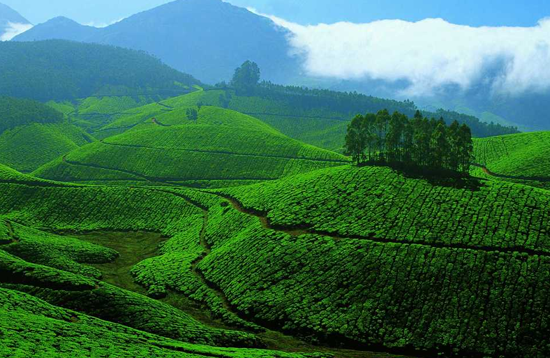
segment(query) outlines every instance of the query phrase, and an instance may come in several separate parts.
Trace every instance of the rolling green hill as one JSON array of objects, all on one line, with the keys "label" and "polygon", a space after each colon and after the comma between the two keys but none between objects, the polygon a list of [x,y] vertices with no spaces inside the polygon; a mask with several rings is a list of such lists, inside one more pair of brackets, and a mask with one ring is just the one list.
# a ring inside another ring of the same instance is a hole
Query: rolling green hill
[{"label": "rolling green hill", "polygon": [[20,171],[29,173],[35,170],[41,166],[79,147],[94,141],[92,137],[81,129],[73,125],[65,123],[57,124],[33,124],[19,127],[3,132],[0,136],[0,162]]},{"label": "rolling green hill", "polygon": [[550,242],[549,192],[543,190],[517,185],[489,181],[469,184],[466,188],[435,185],[423,179],[408,178],[387,168],[361,168],[342,167],[323,170],[273,182],[240,188],[224,189],[222,194],[235,198],[232,203],[240,213],[218,204],[211,206],[208,236],[214,251],[200,265],[207,277],[221,287],[234,304],[259,321],[268,321],[296,334],[313,335],[332,342],[363,342],[376,346],[429,350],[434,357],[438,351],[469,356],[483,355],[528,356],[545,355],[547,324],[544,318],[548,311],[545,298],[548,289]]},{"label": "rolling green hill", "polygon": [[228,182],[238,183],[275,179],[284,176],[347,163],[347,159],[338,154],[301,143],[285,136],[257,119],[232,111],[214,107],[201,107],[196,121],[188,119],[187,112],[189,108],[168,109],[158,104],[152,104],[141,110],[137,115],[124,118],[105,128],[126,127],[126,132],[85,146],[68,154],[64,159],[48,164],[37,170],[34,174],[43,178],[67,181],[133,180],[148,182],[172,182],[190,185],[222,185]]},{"label": "rolling green hill", "polygon": [[[11,243],[10,256],[17,252],[17,258],[0,255],[8,270],[30,270],[31,289],[18,282],[0,284],[5,288],[28,293],[48,303],[158,335],[197,343],[195,332],[206,330],[210,345],[228,344],[210,328],[201,326],[180,313],[167,324],[155,312],[176,313],[164,303],[176,304],[184,299],[200,302],[226,325],[259,332],[254,336],[236,331],[228,340],[261,345],[274,330],[324,344],[430,356],[546,356],[549,309],[547,305],[550,249],[550,192],[522,185],[472,179],[457,183],[409,177],[385,167],[358,168],[347,165],[315,171],[249,186],[205,191],[180,188],[79,186],[53,187],[32,185],[0,184],[0,215],[6,217],[17,237],[44,237],[55,251],[59,237],[38,233],[28,226],[57,231],[76,230],[144,231],[161,233],[167,238],[157,254],[135,259],[135,263],[116,273],[128,278],[117,286],[161,299],[156,301],[126,293],[106,282],[98,282],[93,270],[86,276],[81,269],[88,256],[103,257],[112,251],[87,246],[77,250],[65,247],[53,256],[26,255],[24,240]],[[199,122],[165,127],[182,119],[167,112],[164,125],[144,123],[122,135],[109,138],[123,145],[135,135],[148,145],[161,143],[168,147],[180,142],[180,136],[164,130],[208,126]],[[132,319],[128,299],[151,312],[146,318]],[[136,250],[145,243],[125,242],[122,237],[104,243]],[[202,107],[205,124],[217,117],[205,115],[222,109]],[[93,308],[104,305],[108,296],[114,309],[104,312]],[[222,119],[216,128],[230,127]],[[267,132],[259,122],[256,131]],[[123,258],[129,252],[118,249]]]},{"label": "rolling green hill", "polygon": [[[186,98],[187,105],[195,105],[199,103],[227,108],[252,116],[261,120],[289,136],[296,139],[325,149],[341,151],[345,136],[345,128],[351,119],[358,113],[375,113],[380,110],[387,109],[391,112],[398,111],[412,117],[417,109],[414,103],[409,101],[402,102],[384,99],[353,93],[347,93],[324,90],[314,90],[296,87],[287,87],[264,83],[255,89],[253,93],[245,93],[228,88],[208,89],[202,92],[194,93]],[[450,124],[454,119],[470,126],[475,136],[482,137],[518,132],[515,128],[485,123],[474,117],[448,111],[439,110],[434,112],[423,111],[423,115],[427,117],[443,118]],[[161,102],[164,104],[175,107],[183,100],[184,96]]]},{"label": "rolling green hill", "polygon": [[31,172],[43,165],[85,144],[92,142],[94,138],[79,128],[67,122],[62,113],[51,107],[35,101],[5,97],[0,97],[0,163],[4,164],[23,172]]},{"label": "rolling green hill", "polygon": [[498,137],[479,139],[475,140],[475,159],[476,163],[486,168],[487,172],[481,174],[489,175],[494,178],[547,188],[550,188],[550,132],[532,132]]},{"label": "rolling green hill", "polygon": [[[41,181],[13,183],[7,179],[28,177],[14,171],[0,166],[0,259],[0,301],[3,307],[0,327],[9,332],[0,337],[0,351],[3,355],[66,356],[87,356],[89,348],[96,354],[144,357],[200,357],[329,358],[332,354],[285,353],[272,349],[312,352],[314,348],[304,343],[265,329],[240,318],[226,302],[222,292],[210,284],[196,266],[209,253],[199,238],[205,212],[185,196],[154,188],[90,187]],[[126,263],[141,258],[132,256],[154,236],[157,243],[160,236],[152,232],[163,234],[165,244],[176,248],[178,243],[188,245],[186,255],[191,261],[180,261],[182,271],[174,276],[190,280],[184,292],[173,290],[159,297],[159,289],[145,285],[156,299],[148,298],[145,290],[133,282],[141,274]],[[118,249],[91,244],[80,235],[84,230],[87,237]],[[63,237],[32,228],[39,227],[48,231],[63,232]],[[271,350],[253,349],[269,346]],[[199,313],[211,309],[211,314]]]}]

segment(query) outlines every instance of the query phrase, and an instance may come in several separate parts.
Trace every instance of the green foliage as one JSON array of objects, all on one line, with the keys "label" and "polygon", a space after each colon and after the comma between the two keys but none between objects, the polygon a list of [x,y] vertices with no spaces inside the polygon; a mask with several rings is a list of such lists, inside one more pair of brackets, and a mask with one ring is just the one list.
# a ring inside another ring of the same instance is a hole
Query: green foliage
[{"label": "green foliage", "polygon": [[53,123],[58,123],[63,121],[63,114],[43,104],[32,100],[11,98],[7,97],[0,97],[0,134],[7,130],[20,126],[36,123],[46,124]]},{"label": "green foliage", "polygon": [[42,101],[54,100],[59,101],[96,96],[111,96],[160,95],[166,97],[177,95],[188,92],[190,87],[201,82],[188,75],[183,74],[165,65],[158,59],[141,52],[109,46],[54,40],[48,41],[24,42],[0,42],[0,95],[34,99]]},{"label": "green foliage", "polygon": [[285,358],[328,357],[323,355],[307,355],[248,349],[210,347],[190,344],[137,330],[126,326],[104,321],[84,314],[54,306],[27,294],[12,290],[0,288],[0,304],[3,308],[0,312],[0,329],[3,333],[0,337],[0,355],[8,357],[27,357],[48,358],[53,356],[63,358],[101,357],[142,358],[156,357],[161,358],[188,358],[209,357],[232,358]]},{"label": "green foliage", "polygon": [[8,222],[7,224],[13,241],[8,245],[2,246],[3,250],[29,262],[44,265],[79,274],[95,278],[100,278],[101,274],[97,269],[81,264],[102,263],[114,260],[119,254],[115,251],[99,246],[86,243],[76,239],[46,233],[17,224]]},{"label": "green foliage", "polygon": [[0,215],[6,215],[9,219],[35,227],[48,227],[55,230],[90,231],[103,230],[132,231],[149,231],[160,232],[169,235],[179,232],[185,216],[200,212],[199,210],[182,199],[166,193],[153,192],[145,189],[114,187],[48,186],[34,186],[15,184],[0,184],[0,190],[3,200],[0,201]]},{"label": "green foliage", "polygon": [[310,173],[269,183],[263,183],[243,188],[228,188],[223,191],[240,200],[247,207],[267,214],[272,225],[284,227],[304,227],[317,232],[346,237],[357,237],[413,243],[440,244],[481,248],[508,249],[520,248],[550,252],[550,244],[543,233],[550,229],[550,214],[546,210],[549,193],[539,189],[497,182],[465,183],[466,187],[442,186],[420,179],[408,178],[387,168],[379,167],[354,168],[350,167],[338,167]]}]

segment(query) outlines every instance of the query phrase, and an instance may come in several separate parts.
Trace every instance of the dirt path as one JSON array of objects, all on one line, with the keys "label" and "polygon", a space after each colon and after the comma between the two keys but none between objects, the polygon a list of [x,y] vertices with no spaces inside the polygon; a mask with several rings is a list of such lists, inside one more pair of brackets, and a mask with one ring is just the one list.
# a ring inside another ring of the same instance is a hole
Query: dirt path
[{"label": "dirt path", "polygon": [[550,177],[537,177],[515,176],[495,173],[488,169],[486,166],[479,164],[475,163],[471,165],[474,166],[482,169],[482,170],[486,175],[497,178],[506,179],[518,180],[525,181],[548,182],[550,182]]}]

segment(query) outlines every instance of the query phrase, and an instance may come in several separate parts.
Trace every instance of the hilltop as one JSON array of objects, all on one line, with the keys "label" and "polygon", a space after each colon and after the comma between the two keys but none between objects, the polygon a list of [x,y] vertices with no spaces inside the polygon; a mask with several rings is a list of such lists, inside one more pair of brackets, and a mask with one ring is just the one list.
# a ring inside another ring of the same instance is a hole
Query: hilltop
[{"label": "hilltop", "polygon": [[52,19],[44,23],[37,25],[21,34],[15,37],[15,41],[36,41],[56,39],[59,40],[66,40],[83,42],[88,38],[99,31],[99,29],[94,27],[82,25],[68,18],[60,16]]},{"label": "hilltop", "polygon": [[[173,108],[163,113],[153,112],[160,105],[148,105],[152,112],[146,112],[124,119],[125,132],[85,146],[70,153],[63,158],[39,168],[34,174],[43,178],[67,181],[79,181],[126,180],[146,182],[165,182],[193,185],[223,185],[275,179],[285,176],[327,167],[342,165],[348,162],[346,158],[338,154],[301,143],[282,134],[259,120],[233,111],[215,107],[190,107]],[[197,120],[188,117],[191,109],[197,113]],[[115,121],[114,128],[123,124]]]},{"label": "hilltop", "polygon": [[[292,138],[323,148],[334,151],[342,151],[347,126],[356,114],[375,113],[385,108],[391,113],[398,111],[412,117],[418,109],[414,103],[409,101],[398,101],[351,93],[283,86],[263,83],[249,93],[229,88],[210,88],[187,95],[162,101],[156,106],[143,107],[143,112],[160,113],[166,107],[191,106],[201,104],[227,108],[259,119]],[[448,124],[455,120],[468,125],[476,137],[485,137],[513,133],[517,133],[517,129],[483,122],[474,117],[448,111],[440,110],[435,112],[421,111],[425,117],[438,119],[442,116]],[[140,117],[132,116],[142,111],[136,108],[122,115],[117,114],[118,119],[103,130],[121,128]]]},{"label": "hilltop", "polygon": [[58,157],[94,140],[94,138],[79,128],[67,122],[62,114],[48,106],[35,101],[4,97],[0,97],[0,162],[20,171],[30,172]]},{"label": "hilltop", "polygon": [[[15,10],[4,4],[0,3],[0,41],[9,40],[16,35],[19,30],[28,28],[31,23]],[[19,29],[16,28],[19,27]]]}]

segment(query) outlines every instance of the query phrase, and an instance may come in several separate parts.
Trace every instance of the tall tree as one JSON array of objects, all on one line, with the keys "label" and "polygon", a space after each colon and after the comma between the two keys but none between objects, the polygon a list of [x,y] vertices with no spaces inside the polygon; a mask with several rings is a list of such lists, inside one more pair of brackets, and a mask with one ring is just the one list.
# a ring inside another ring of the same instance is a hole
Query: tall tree
[{"label": "tall tree", "polygon": [[367,138],[369,137],[369,133],[367,132],[368,126],[366,126],[366,121],[365,116],[357,115],[348,126],[348,131],[346,136],[345,147],[344,147],[346,155],[352,156],[353,161],[357,164],[362,164],[365,160],[365,151],[367,148]]},{"label": "tall tree", "polygon": [[248,93],[256,87],[257,87],[261,77],[261,72],[259,66],[254,62],[250,61],[246,61],[238,68],[235,71],[231,84],[234,87],[239,91],[243,91]]},{"label": "tall tree", "polygon": [[449,148],[449,144],[447,136],[447,129],[444,123],[439,122],[436,126],[432,133],[430,143],[430,166],[436,169],[445,168],[448,161]]},{"label": "tall tree", "polygon": [[470,128],[464,124],[460,126],[459,133],[459,154],[460,170],[465,174],[469,172],[471,163],[474,158],[473,152],[474,150],[472,136]]}]

